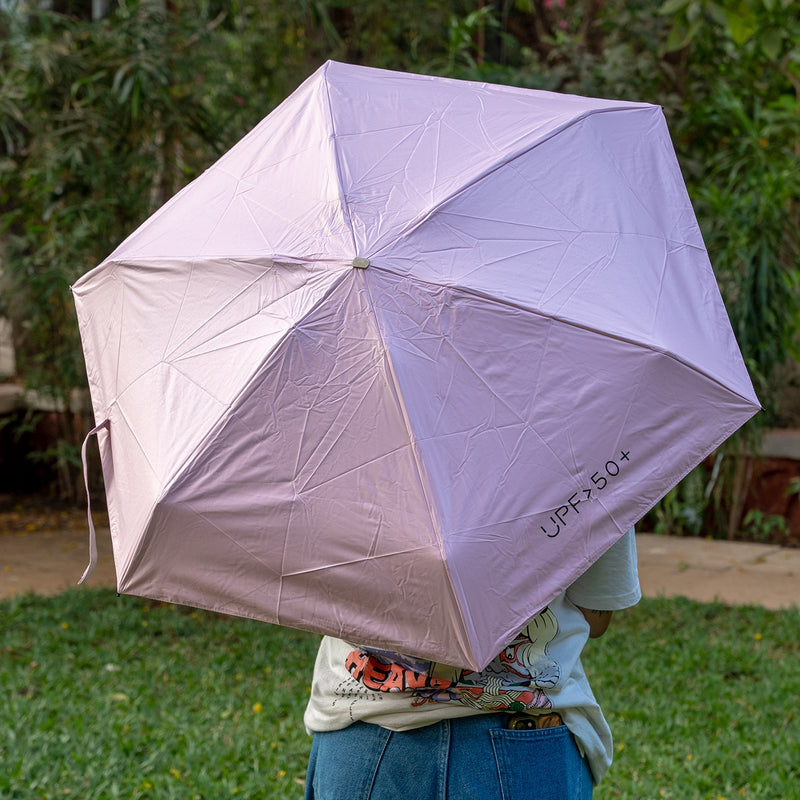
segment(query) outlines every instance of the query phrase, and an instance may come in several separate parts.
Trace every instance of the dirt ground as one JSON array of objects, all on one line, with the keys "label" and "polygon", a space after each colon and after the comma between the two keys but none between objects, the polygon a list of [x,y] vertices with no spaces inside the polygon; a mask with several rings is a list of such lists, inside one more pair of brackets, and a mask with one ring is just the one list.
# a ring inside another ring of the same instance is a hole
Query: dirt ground
[{"label": "dirt ground", "polygon": [[[800,607],[800,548],[757,543],[732,542],[688,537],[675,537],[638,533],[637,538],[640,579],[644,596],[683,596],[703,602],[719,601],[730,605],[755,604],[774,609]],[[89,539],[86,513],[52,509],[43,507],[0,510],[0,599],[31,592],[50,596],[76,586],[89,561]],[[97,530],[98,564],[83,586],[114,589],[116,581],[107,517],[102,512],[93,516]]]},{"label": "dirt ground", "polygon": [[[56,594],[77,584],[89,561],[89,538],[86,512],[41,507],[37,509],[26,506],[0,512],[0,599],[30,591],[45,595]],[[84,585],[91,587],[115,587],[115,576],[107,516],[95,513],[93,518],[97,527],[98,561],[96,568]]]}]

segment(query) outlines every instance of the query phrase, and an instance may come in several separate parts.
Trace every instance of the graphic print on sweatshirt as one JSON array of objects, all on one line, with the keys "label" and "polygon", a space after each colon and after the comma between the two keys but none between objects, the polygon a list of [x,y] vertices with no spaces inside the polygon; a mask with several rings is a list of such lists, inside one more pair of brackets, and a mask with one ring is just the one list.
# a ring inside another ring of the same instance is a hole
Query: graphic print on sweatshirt
[{"label": "graphic print on sweatshirt", "polygon": [[413,706],[442,702],[457,702],[482,711],[520,711],[551,708],[552,704],[546,692],[557,685],[560,675],[559,665],[548,655],[548,646],[558,632],[558,624],[554,613],[548,607],[529,622],[508,646],[481,672],[451,668],[425,661],[417,661],[395,654],[357,649],[348,654],[345,666],[352,677],[368,690],[387,693],[409,693]]}]

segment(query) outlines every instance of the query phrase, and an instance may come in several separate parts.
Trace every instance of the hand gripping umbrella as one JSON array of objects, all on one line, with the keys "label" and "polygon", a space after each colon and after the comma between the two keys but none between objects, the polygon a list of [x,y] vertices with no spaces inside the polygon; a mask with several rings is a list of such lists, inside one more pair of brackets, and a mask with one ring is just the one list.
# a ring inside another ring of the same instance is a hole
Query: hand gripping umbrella
[{"label": "hand gripping umbrella", "polygon": [[474,669],[484,667],[527,620],[560,593],[669,490],[759,408],[724,309],[660,109],[653,105],[585,98],[328,63],[199,178],[185,188],[73,287],[96,419],[119,590],[338,636],[356,643]]}]

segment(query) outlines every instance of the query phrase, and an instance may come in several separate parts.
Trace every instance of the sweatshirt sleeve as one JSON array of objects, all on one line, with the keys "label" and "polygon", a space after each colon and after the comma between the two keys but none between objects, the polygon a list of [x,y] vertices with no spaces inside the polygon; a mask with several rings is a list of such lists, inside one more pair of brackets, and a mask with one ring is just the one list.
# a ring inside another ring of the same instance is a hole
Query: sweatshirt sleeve
[{"label": "sweatshirt sleeve", "polygon": [[636,546],[634,530],[632,527],[579,578],[567,590],[567,598],[576,605],[595,610],[614,611],[634,606],[641,598],[641,590],[639,586]]}]

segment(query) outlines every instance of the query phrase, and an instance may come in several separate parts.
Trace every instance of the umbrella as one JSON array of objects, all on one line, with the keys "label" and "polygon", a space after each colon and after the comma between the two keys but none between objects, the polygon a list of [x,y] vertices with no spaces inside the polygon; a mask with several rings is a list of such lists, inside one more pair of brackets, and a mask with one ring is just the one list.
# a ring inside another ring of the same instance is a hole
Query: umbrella
[{"label": "umbrella", "polygon": [[615,540],[759,408],[728,320],[659,107],[393,72],[328,62],[207,171],[181,191],[73,287],[101,453],[119,591],[226,612],[341,637],[362,645],[473,669],[483,668],[524,623],[588,568]]}]

